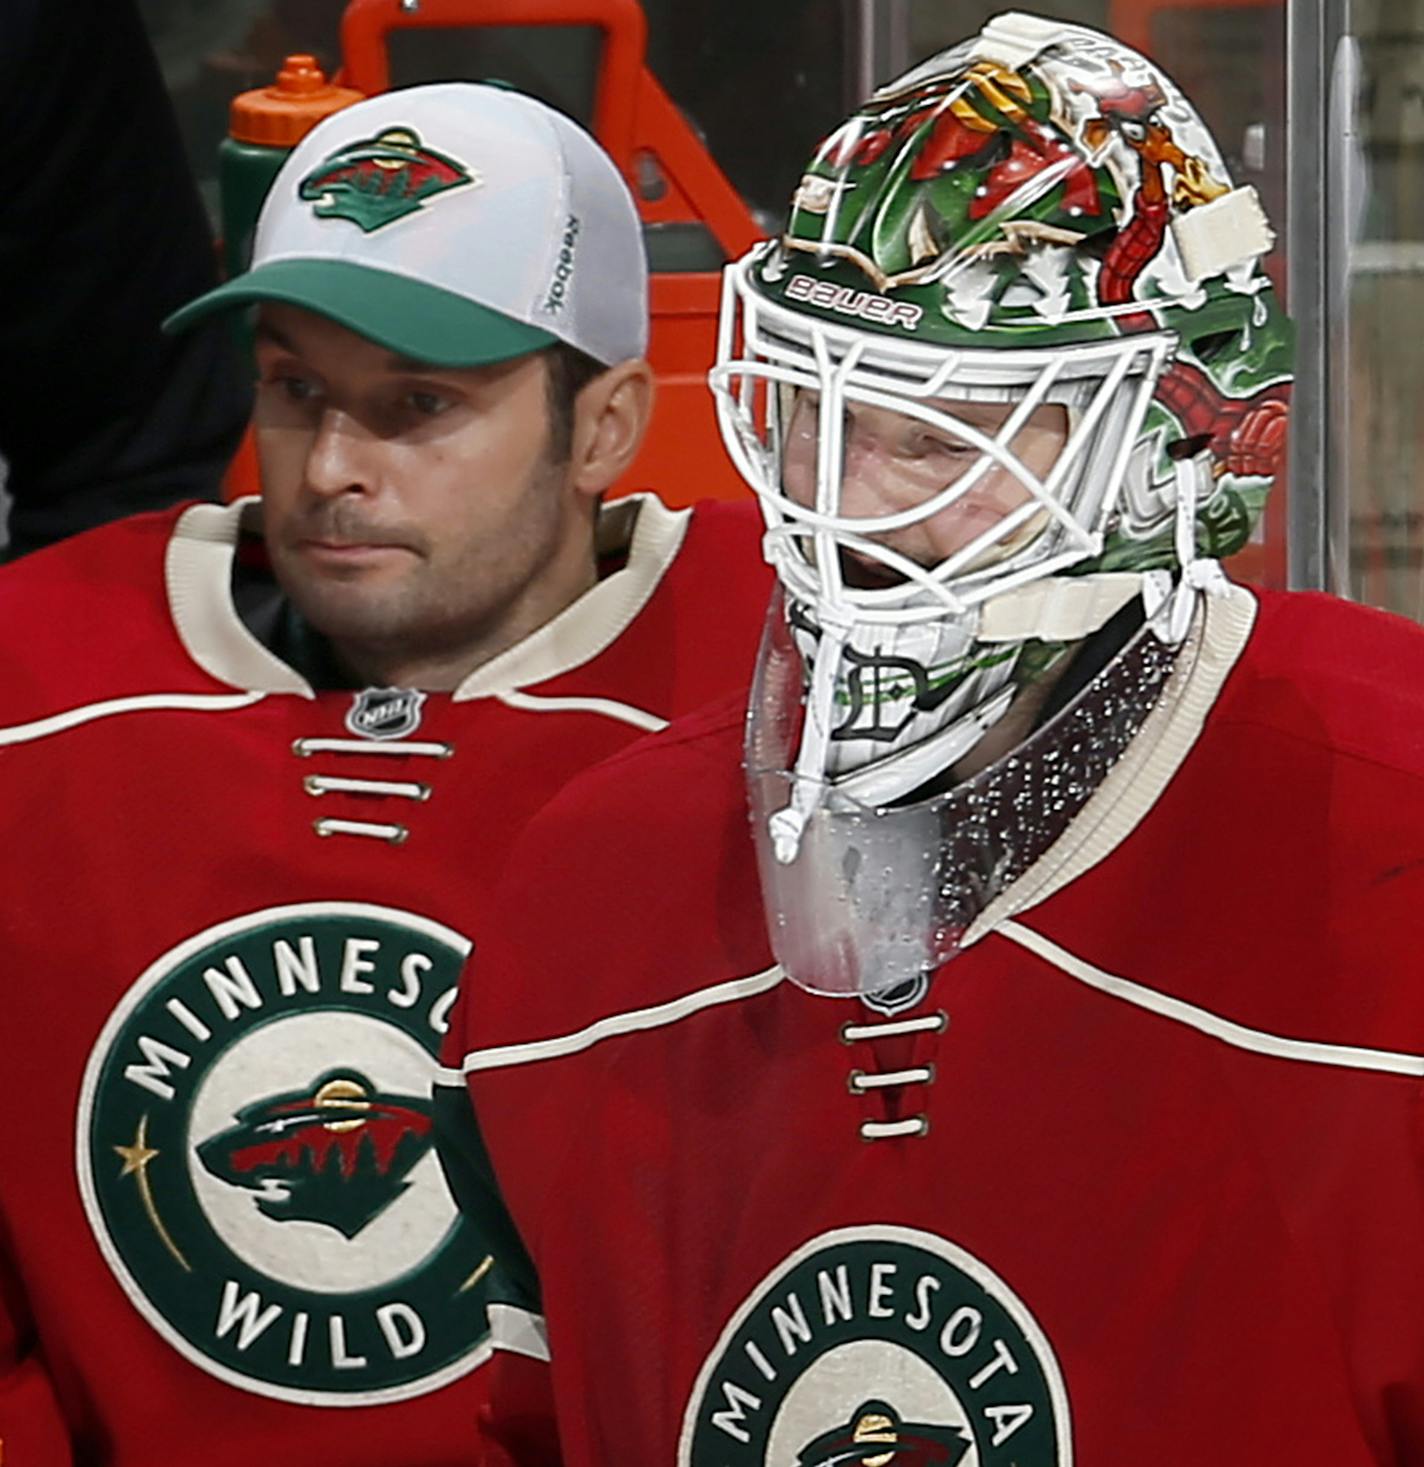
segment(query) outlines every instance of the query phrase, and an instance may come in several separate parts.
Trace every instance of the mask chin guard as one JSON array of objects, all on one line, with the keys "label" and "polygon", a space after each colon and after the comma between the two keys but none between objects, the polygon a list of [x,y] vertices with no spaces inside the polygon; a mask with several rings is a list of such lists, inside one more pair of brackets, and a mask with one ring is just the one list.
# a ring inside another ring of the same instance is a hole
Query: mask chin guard
[{"label": "mask chin guard", "polygon": [[[803,701],[802,663],[775,601],[754,684],[746,748],[750,813],[772,949],[791,981],[814,994],[848,997],[879,994],[929,974],[958,953],[975,919],[1046,851],[1082,812],[1170,686],[1168,679],[1194,641],[1170,643],[1151,622],[1060,712],[1005,758],[941,794],[909,803],[871,801],[871,787],[801,766],[813,712]],[[1099,801],[1092,829],[1109,814],[1110,805]]]},{"label": "mask chin guard", "polygon": [[[766,819],[774,858],[786,865],[796,860],[805,827],[830,787],[856,802],[875,807],[899,800],[963,758],[1006,713],[1018,689],[1011,683],[995,684],[947,722],[888,757],[844,773],[830,773],[834,717],[842,667],[855,626],[853,616],[839,618],[818,607],[821,624],[811,661],[811,680],[805,695],[804,724],[787,801]],[[1034,639],[1074,643],[1096,631],[1130,601],[1141,594],[1153,615],[1171,590],[1170,576],[1162,586],[1136,573],[1101,573],[1076,577],[1049,577],[1025,584],[965,612],[965,644],[1012,645]],[[776,639],[775,621],[784,614],[779,600],[773,604],[767,639]]]}]

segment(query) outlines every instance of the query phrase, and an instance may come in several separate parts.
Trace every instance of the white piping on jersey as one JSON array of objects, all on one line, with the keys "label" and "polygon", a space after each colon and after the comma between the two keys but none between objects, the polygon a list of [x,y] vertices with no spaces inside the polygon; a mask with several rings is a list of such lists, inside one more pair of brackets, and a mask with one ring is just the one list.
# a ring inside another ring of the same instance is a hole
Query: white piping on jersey
[{"label": "white piping on jersey", "polygon": [[1267,1056],[1301,1062],[1419,1077],[1424,1076],[1424,1055],[1296,1039],[1242,1025],[1213,1012],[1095,967],[1032,929],[1012,920],[999,925],[998,933],[1030,951],[1069,976],[1101,992],[1188,1027],[1231,1046]]},{"label": "white piping on jersey", "polygon": [[406,827],[398,824],[355,821],[335,818],[321,818],[313,822],[313,827],[318,836],[347,835],[383,839],[393,844],[403,844],[410,833]]},{"label": "white piping on jersey", "polygon": [[513,709],[529,712],[589,712],[621,721],[650,732],[657,732],[666,727],[669,720],[660,716],[618,701],[594,696],[550,696],[534,695],[518,691],[495,694],[498,701]]},{"label": "white piping on jersey", "polygon": [[320,796],[330,793],[345,793],[395,797],[421,801],[429,800],[431,787],[420,782],[390,781],[330,776],[313,775],[305,778],[303,782],[305,790],[313,796]]},{"label": "white piping on jersey", "polygon": [[[664,1026],[709,1008],[753,996],[775,987],[786,976],[777,964],[757,974],[726,981],[658,1005],[609,1016],[568,1035],[468,1052],[461,1063],[460,1072],[465,1075],[557,1058],[584,1051],[605,1039]],[[453,1074],[448,1069],[442,1075]]]},{"label": "white piping on jersey", "polygon": [[1188,638],[1152,712],[1100,786],[1065,831],[1038,862],[1014,882],[977,917],[965,934],[961,946],[968,947],[1010,919],[1041,903],[1109,856],[1148,814],[1193,747],[1225,681],[1246,648],[1257,613],[1256,599],[1242,587],[1230,585],[1224,594],[1204,594],[1199,625]]},{"label": "white piping on jersey", "polygon": [[551,1359],[547,1336],[547,1328],[544,1317],[504,1303],[489,1303],[486,1308],[490,1331],[490,1342],[493,1348],[548,1363]]},{"label": "white piping on jersey", "polygon": [[299,737],[293,741],[292,750],[297,756],[306,757],[318,753],[396,755],[423,757],[450,758],[454,747],[448,743],[393,740],[348,739],[313,737]]},{"label": "white piping on jersey", "polygon": [[245,708],[262,700],[266,695],[260,691],[237,694],[185,694],[169,693],[137,695],[100,701],[27,723],[0,729],[0,747],[38,740],[102,718],[136,712],[173,711],[223,712]]}]

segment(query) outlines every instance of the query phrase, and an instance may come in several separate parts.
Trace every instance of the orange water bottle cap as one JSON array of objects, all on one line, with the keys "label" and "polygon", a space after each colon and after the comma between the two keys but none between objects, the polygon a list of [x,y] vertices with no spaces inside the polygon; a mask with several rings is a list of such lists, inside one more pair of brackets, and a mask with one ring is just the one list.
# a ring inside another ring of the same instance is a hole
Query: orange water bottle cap
[{"label": "orange water bottle cap", "polygon": [[234,98],[230,109],[230,137],[240,142],[276,147],[294,147],[320,120],[364,98],[362,92],[330,83],[312,55],[288,55],[274,85],[247,91]]}]

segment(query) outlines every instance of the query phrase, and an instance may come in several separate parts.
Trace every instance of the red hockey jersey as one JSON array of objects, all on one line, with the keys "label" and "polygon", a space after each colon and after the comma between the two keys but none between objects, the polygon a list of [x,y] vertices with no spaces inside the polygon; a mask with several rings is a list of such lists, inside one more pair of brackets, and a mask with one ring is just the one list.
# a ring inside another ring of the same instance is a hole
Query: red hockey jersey
[{"label": "red hockey jersey", "polygon": [[294,1463],[426,1467],[465,1460],[486,1343],[484,1304],[489,1248],[454,1206],[432,1149],[429,1085],[460,971],[517,828],[575,771],[747,678],[770,582],[754,555],[761,524],[750,505],[672,512],[646,497],[607,508],[599,532],[626,560],[566,612],[447,694],[316,692],[245,629],[228,590],[243,508],[207,506],[119,523],[22,562],[0,576],[5,706],[0,741],[9,850],[0,933],[7,969],[0,1145],[0,1435],[5,1466]]},{"label": "red hockey jersey", "polygon": [[743,792],[740,707],[694,719],[583,776],[527,830],[475,969],[463,1064],[482,1131],[464,1149],[487,1151],[535,1278],[494,1307],[503,1380],[486,1425],[485,1461],[744,1467],[957,1463],[972,1467],[1418,1464],[1424,1460],[1424,1199],[1421,1187],[1420,1078],[1424,1073],[1424,631],[1327,598],[1234,591],[1208,603],[1200,638],[1137,738],[1066,833],[990,907],[914,1007],[887,1016],[855,1000],[813,997],[784,979],[768,950]]}]

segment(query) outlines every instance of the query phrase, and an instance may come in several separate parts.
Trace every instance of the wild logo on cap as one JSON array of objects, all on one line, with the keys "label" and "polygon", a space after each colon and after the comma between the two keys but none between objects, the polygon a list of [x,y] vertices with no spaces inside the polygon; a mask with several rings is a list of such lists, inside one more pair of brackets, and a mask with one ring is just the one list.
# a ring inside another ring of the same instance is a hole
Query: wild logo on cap
[{"label": "wild logo on cap", "polygon": [[422,209],[426,200],[455,188],[480,183],[479,174],[452,158],[424,146],[416,131],[407,127],[388,128],[373,138],[350,143],[328,156],[319,168],[302,180],[298,190],[300,198],[314,203],[314,213],[321,218],[342,218],[354,223],[365,233],[370,233]]}]

